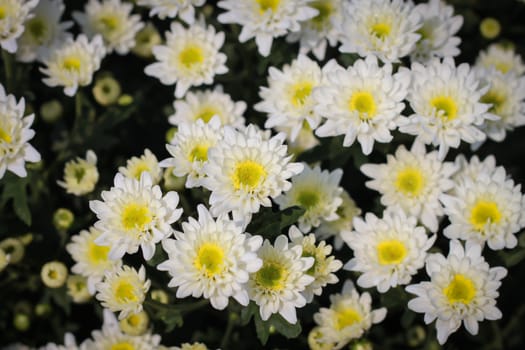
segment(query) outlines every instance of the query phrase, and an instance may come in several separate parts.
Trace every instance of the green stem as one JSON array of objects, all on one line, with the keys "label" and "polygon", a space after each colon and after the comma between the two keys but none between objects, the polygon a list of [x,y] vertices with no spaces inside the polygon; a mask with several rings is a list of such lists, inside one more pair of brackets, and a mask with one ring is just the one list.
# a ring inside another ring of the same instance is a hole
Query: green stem
[{"label": "green stem", "polygon": [[222,349],[226,349],[227,348],[228,342],[234,327],[237,321],[238,317],[237,313],[230,312],[225,332],[220,344],[220,348]]},{"label": "green stem", "polygon": [[8,51],[2,50],[2,58],[4,66],[5,75],[6,81],[6,93],[13,93],[13,66],[12,55],[7,52]]},{"label": "green stem", "polygon": [[152,300],[146,300],[145,303],[149,306],[153,308],[162,310],[163,309],[170,309],[175,311],[179,311],[182,315],[183,314],[196,310],[208,305],[209,301],[208,299],[202,299],[193,303],[177,304],[163,304],[159,302]]},{"label": "green stem", "polygon": [[78,119],[81,117],[82,111],[82,93],[80,89],[79,89],[76,94],[75,97],[75,118]]}]

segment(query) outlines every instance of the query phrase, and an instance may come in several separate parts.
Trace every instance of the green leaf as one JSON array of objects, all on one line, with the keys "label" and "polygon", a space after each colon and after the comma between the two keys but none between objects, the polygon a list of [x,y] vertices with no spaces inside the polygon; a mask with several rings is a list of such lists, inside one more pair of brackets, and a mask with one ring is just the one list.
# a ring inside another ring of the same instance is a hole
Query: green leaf
[{"label": "green leaf", "polygon": [[287,322],[281,315],[277,314],[271,315],[269,319],[265,321],[262,320],[257,306],[257,310],[253,313],[255,325],[257,335],[262,345],[266,344],[270,335],[277,332],[289,339],[295,338],[299,336],[302,332],[302,328],[299,320],[294,324]]},{"label": "green leaf", "polygon": [[19,178],[11,174],[7,174],[4,179],[4,186],[0,202],[2,207],[11,199],[13,200],[13,206],[15,214],[28,226],[30,226],[32,221],[31,214],[27,200],[27,191],[26,187],[28,186],[29,182],[28,178]]},{"label": "green leaf", "polygon": [[293,206],[285,209],[280,213],[280,230],[282,230],[287,227],[297,222],[300,217],[305,213],[305,209],[301,207],[297,206]]},{"label": "green leaf", "polygon": [[283,211],[274,212],[271,208],[263,208],[253,219],[245,231],[255,234],[262,235],[267,238],[272,238],[276,237],[287,227],[297,222],[297,221],[304,213],[306,209],[296,206],[295,206],[284,209]]},{"label": "green leaf", "polygon": [[254,302],[250,302],[248,306],[243,308],[242,309],[240,315],[240,325],[244,326],[248,324],[251,320],[254,315],[258,312],[258,308],[256,304]]}]

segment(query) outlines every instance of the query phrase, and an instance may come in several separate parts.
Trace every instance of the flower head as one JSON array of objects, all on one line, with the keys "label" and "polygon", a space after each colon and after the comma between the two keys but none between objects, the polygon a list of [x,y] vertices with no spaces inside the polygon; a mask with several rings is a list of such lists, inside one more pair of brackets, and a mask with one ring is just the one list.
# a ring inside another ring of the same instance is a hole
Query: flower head
[{"label": "flower head", "polygon": [[162,177],[162,170],[156,157],[149,149],[145,149],[144,154],[139,157],[133,157],[127,161],[125,167],[119,167],[119,172],[125,176],[129,178],[133,178],[140,181],[141,174],[144,172],[148,172],[152,178],[153,184],[158,184]]},{"label": "flower head", "polygon": [[14,0],[0,0],[0,47],[10,53],[15,53],[17,50],[17,40],[22,34],[24,30],[24,22],[32,16],[30,13],[32,9],[36,7],[38,3],[38,0],[30,0],[26,1]]},{"label": "flower head", "polygon": [[179,0],[175,1],[171,0],[137,0],[137,5],[146,6],[151,9],[149,13],[150,16],[158,16],[160,19],[180,17],[183,21],[191,25],[195,20],[195,7],[201,6],[205,4],[206,0]]},{"label": "flower head", "polygon": [[97,184],[99,178],[99,174],[96,166],[97,160],[97,155],[91,150],[87,150],[85,160],[79,157],[66,163],[64,170],[64,176],[63,181],[57,181],[58,185],[66,189],[66,192],[79,196],[92,192]]},{"label": "flower head", "polygon": [[509,48],[496,44],[492,44],[485,50],[480,52],[476,60],[475,66],[489,69],[492,67],[504,74],[509,73],[513,73],[520,76],[525,73],[525,65],[520,55],[516,53],[513,48]]}]

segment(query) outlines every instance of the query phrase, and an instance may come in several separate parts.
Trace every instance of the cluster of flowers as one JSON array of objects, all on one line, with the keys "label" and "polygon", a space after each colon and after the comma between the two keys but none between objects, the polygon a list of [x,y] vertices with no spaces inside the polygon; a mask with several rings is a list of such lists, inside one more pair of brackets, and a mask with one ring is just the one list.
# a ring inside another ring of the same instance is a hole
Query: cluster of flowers
[{"label": "cluster of flowers", "polygon": [[[165,146],[171,157],[160,161],[147,148],[142,156],[133,158],[115,175],[113,186],[88,204],[98,219],[92,227],[73,236],[66,248],[75,262],[69,294],[77,301],[85,301],[94,295],[107,310],[119,313],[120,327],[111,312],[106,312],[103,327],[78,347],[68,336],[64,349],[160,349],[160,337],[147,328],[143,306],[151,283],[143,266],[137,269],[125,264],[123,258],[140,250],[145,261],[151,260],[160,243],[168,258],[156,267],[169,273],[177,298],[207,298],[214,309],[225,310],[231,297],[243,307],[254,301],[263,321],[278,313],[289,323],[297,323],[296,308],[304,307],[329,284],[338,283],[335,273],[343,266],[323,239],[334,237],[334,248],[341,249],[344,241],[354,254],[343,269],[358,272],[357,286],[384,292],[399,285],[415,296],[407,308],[423,314],[426,324],[436,320],[437,338],[441,344],[463,324],[470,333],[477,334],[479,321],[502,317],[495,300],[507,269],[489,266],[482,255],[484,245],[493,250],[516,247],[516,233],[525,226],[525,197],[492,155],[486,159],[458,157],[453,163],[445,161],[449,148],[458,148],[462,140],[477,149],[487,138],[501,142],[509,131],[525,123],[525,65],[512,50],[494,46],[481,53],[475,65],[456,64],[462,18],[440,0],[417,5],[399,0],[281,0],[219,1],[219,22],[241,24],[240,43],[254,38],[260,55],[270,55],[273,38],[284,36],[301,47],[297,58],[288,65],[269,68],[268,87],[260,87],[261,100],[253,108],[268,115],[263,130],[244,121],[245,102],[235,102],[220,86],[204,91],[188,91],[191,87],[213,84],[214,76],[228,72],[226,55],[220,52],[226,36],[195,16],[195,7],[204,5],[204,0],[183,1],[139,0],[136,5],[151,7],[150,15],[161,19],[179,17],[186,25],[173,21],[162,45],[153,24],[144,24],[130,3],[113,0],[89,0],[83,11],[72,13],[83,32],[74,39],[67,31],[73,23],[59,21],[65,8],[61,0],[0,1],[0,44],[22,62],[41,61],[45,85],[63,87],[65,95],[74,96],[79,88],[90,84],[104,57],[109,53],[151,55],[156,59],[143,73],[175,88],[174,114],[168,120],[178,129]],[[351,147],[357,139],[365,156],[373,152],[374,142],[391,143],[393,130],[416,136],[410,151],[402,145],[382,164],[364,164],[360,170],[371,179],[366,185],[379,193],[385,209],[381,217],[367,212],[364,217],[340,184],[344,172],[293,162],[286,141],[295,155],[316,145],[319,137],[344,136],[342,147]],[[386,317],[386,308],[372,310],[370,293],[359,293],[353,283],[346,281],[341,293],[330,296],[331,305],[315,314],[310,346],[340,349]],[[24,117],[24,99],[18,102],[0,86],[0,179],[7,170],[25,177],[25,162],[38,162],[40,154],[31,146],[33,115]],[[254,214],[274,203],[282,209],[300,205],[305,211],[296,225],[272,241],[245,231]],[[82,196],[93,191],[98,181],[97,155],[89,150],[85,156],[66,163],[63,180],[57,182],[69,193]],[[198,218],[187,217],[177,232],[171,226],[182,218],[177,188],[209,189],[209,206],[197,205]],[[331,60],[321,67],[308,53],[323,61],[328,46],[340,45],[338,50],[362,57],[346,68]],[[451,241],[448,255],[427,252],[434,244],[439,225],[446,215],[449,223],[442,232]],[[423,266],[431,280],[411,285],[412,278]],[[58,279],[60,267],[49,265],[42,278]],[[410,57],[411,66],[395,68],[402,57]],[[10,258],[0,249],[0,263]],[[124,332],[131,324],[136,332]],[[427,145],[438,149],[427,152]]]}]

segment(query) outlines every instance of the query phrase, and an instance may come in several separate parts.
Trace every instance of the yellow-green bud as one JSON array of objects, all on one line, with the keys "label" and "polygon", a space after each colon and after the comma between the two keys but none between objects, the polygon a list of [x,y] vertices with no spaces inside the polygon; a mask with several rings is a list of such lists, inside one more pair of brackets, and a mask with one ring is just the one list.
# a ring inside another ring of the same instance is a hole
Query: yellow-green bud
[{"label": "yellow-green bud", "polygon": [[119,98],[121,94],[121,88],[119,82],[111,76],[108,75],[97,79],[94,86],[92,90],[93,95],[95,99],[100,105],[105,106],[110,105],[116,102]]},{"label": "yellow-green bud", "polygon": [[8,238],[0,242],[0,247],[9,257],[9,263],[14,264],[20,262],[23,258],[25,254],[25,248],[23,244],[19,239],[15,238]]},{"label": "yellow-green bud", "polygon": [[16,313],[13,319],[13,324],[15,328],[19,331],[23,332],[28,330],[30,328],[31,322],[31,321],[28,315],[23,313]]},{"label": "yellow-green bud", "polygon": [[63,107],[59,100],[53,99],[42,104],[40,108],[40,115],[45,122],[50,123],[54,123],[62,117],[63,113]]},{"label": "yellow-green bud", "polygon": [[173,127],[169,128],[165,135],[166,141],[167,143],[171,143],[171,142],[173,139],[178,130],[177,127]]},{"label": "yellow-green bud", "polygon": [[29,232],[24,235],[19,237],[19,239],[22,243],[25,247],[26,246],[32,242],[33,238],[33,234]]},{"label": "yellow-green bud", "polygon": [[141,312],[129,315],[123,319],[119,321],[120,329],[125,333],[130,335],[137,336],[141,335],[145,333],[148,327],[149,322],[149,318],[146,312],[142,311]]},{"label": "yellow-green bud", "polygon": [[167,304],[169,302],[169,298],[167,293],[165,291],[158,289],[156,289],[151,291],[151,299],[158,302],[163,304]]},{"label": "yellow-green bud", "polygon": [[66,266],[62,262],[56,261],[52,261],[43,265],[40,276],[44,284],[45,285],[50,288],[58,288],[64,285],[66,281],[68,275],[68,271]]},{"label": "yellow-green bud", "polygon": [[425,328],[419,325],[417,325],[407,330],[406,336],[407,340],[407,344],[412,347],[417,347],[422,344],[426,337],[426,333]]},{"label": "yellow-green bud", "polygon": [[35,314],[40,317],[44,317],[50,315],[52,311],[51,305],[47,303],[40,303],[35,306]]},{"label": "yellow-green bud", "polygon": [[135,45],[132,49],[132,52],[138,56],[144,58],[151,58],[153,55],[152,51],[153,47],[161,43],[161,37],[155,26],[149,21],[135,36]]},{"label": "yellow-green bud", "polygon": [[493,39],[499,36],[499,35],[501,31],[501,26],[498,20],[494,18],[488,17],[481,21],[479,29],[483,37],[487,39]]},{"label": "yellow-green bud", "polygon": [[89,292],[87,285],[87,280],[84,276],[78,275],[70,275],[67,279],[67,294],[72,298],[73,302],[78,303],[84,303],[90,300],[92,296]]},{"label": "yellow-green bud", "polygon": [[353,345],[349,348],[352,350],[373,350],[373,346],[371,342],[365,339],[361,340],[360,340],[352,344]]},{"label": "yellow-green bud", "polygon": [[133,98],[131,95],[127,94],[124,94],[120,96],[117,102],[119,106],[127,106],[133,103]]},{"label": "yellow-green bud", "polygon": [[57,230],[61,231],[65,231],[71,226],[74,221],[74,215],[69,209],[65,208],[60,208],[55,211],[55,212],[53,216],[53,224]]}]

